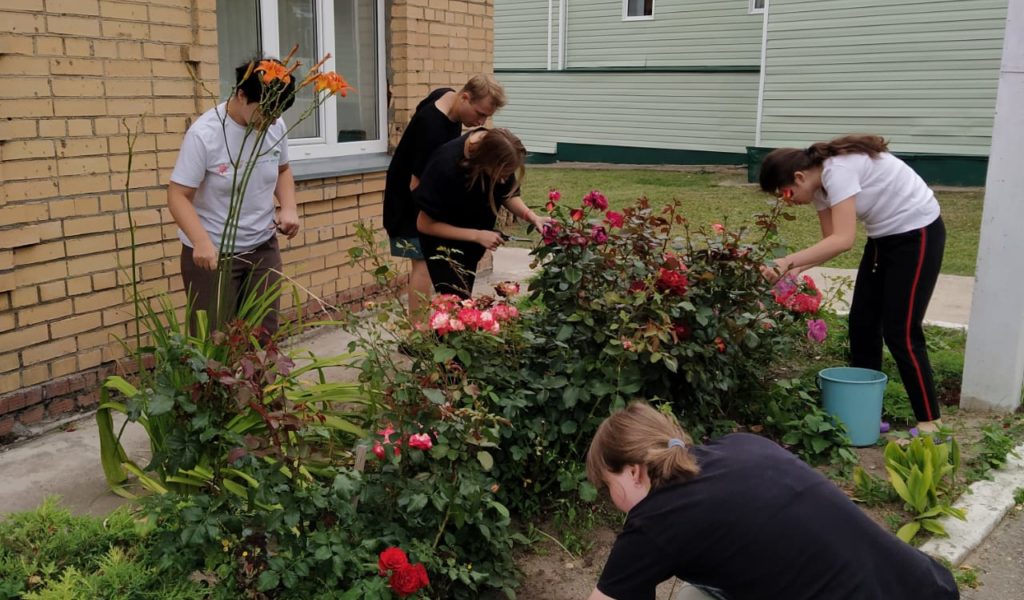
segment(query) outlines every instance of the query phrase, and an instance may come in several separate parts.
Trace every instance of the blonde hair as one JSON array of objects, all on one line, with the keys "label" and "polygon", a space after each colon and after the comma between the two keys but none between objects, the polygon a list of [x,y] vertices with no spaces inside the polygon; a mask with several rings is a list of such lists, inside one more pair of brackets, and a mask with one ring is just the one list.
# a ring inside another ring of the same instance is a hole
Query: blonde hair
[{"label": "blonde hair", "polygon": [[[493,213],[497,216],[498,210],[494,195],[494,190],[499,180],[508,174],[515,175],[517,185],[521,184],[525,175],[525,164],[526,150],[523,144],[510,130],[503,128],[485,130],[485,135],[476,143],[468,157],[463,160],[462,165],[467,171],[467,188],[471,189],[478,185],[487,191],[489,203]],[[516,188],[511,190],[514,194]]]},{"label": "blonde hair", "polygon": [[468,93],[471,101],[476,102],[489,97],[495,110],[500,109],[506,105],[507,100],[503,86],[490,74],[479,74],[470,78],[460,91]]},{"label": "blonde hair", "polygon": [[[690,479],[699,473],[699,467],[687,448],[693,443],[673,416],[662,413],[643,402],[635,402],[609,417],[599,426],[588,451],[586,467],[588,480],[599,489],[604,486],[603,476],[607,473],[618,474],[628,465],[645,465],[652,489],[668,483]],[[672,443],[673,439],[681,441],[683,445]]]}]

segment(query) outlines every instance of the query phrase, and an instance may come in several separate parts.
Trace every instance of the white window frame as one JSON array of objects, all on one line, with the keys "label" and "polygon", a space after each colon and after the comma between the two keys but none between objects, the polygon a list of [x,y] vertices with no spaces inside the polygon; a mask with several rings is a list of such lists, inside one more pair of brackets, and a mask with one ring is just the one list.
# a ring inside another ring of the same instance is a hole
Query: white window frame
[{"label": "white window frame", "polygon": [[657,0],[652,0],[652,11],[651,15],[646,15],[632,16],[628,15],[628,6],[629,0],[622,0],[622,21],[647,21],[654,20],[656,9]]},{"label": "white window frame", "polygon": [[[748,14],[763,14],[765,11],[765,6],[759,7],[761,8],[756,7],[756,0],[749,0],[748,7]],[[768,0],[765,0],[764,3],[766,6]]]},{"label": "white window frame", "polygon": [[[376,0],[378,108],[378,139],[347,142],[337,142],[337,102],[344,102],[343,98],[336,95],[329,97],[318,109],[321,135],[315,138],[289,139],[289,154],[291,160],[337,157],[386,152],[388,148],[387,131],[385,27],[384,0]],[[283,57],[290,48],[282,52],[280,44],[277,0],[259,0],[261,38],[263,42],[262,52],[266,56]],[[321,56],[326,52],[325,48],[334,45],[334,1],[314,1],[318,29],[316,36],[318,46],[316,55]],[[323,65],[323,71],[335,70],[335,60],[333,56]],[[328,134],[333,131],[334,137]]]}]

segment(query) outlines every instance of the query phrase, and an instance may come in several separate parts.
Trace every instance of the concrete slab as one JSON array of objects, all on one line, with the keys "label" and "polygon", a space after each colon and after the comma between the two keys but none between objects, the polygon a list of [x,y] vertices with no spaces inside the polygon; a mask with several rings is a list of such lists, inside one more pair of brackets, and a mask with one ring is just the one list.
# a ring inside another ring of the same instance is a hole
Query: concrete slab
[{"label": "concrete slab", "polygon": [[[127,501],[109,491],[102,471],[98,430],[94,416],[89,415],[62,430],[54,430],[45,435],[3,448],[0,454],[0,514],[34,509],[48,496],[59,495],[64,505],[75,514],[105,515]],[[141,426],[130,423],[121,438],[127,454],[143,466],[148,462],[150,449],[147,434]],[[118,428],[124,419],[115,419]]]},{"label": "concrete slab", "polygon": [[921,546],[921,550],[934,556],[943,558],[955,565],[961,564],[965,559],[999,524],[1002,519],[1015,504],[1013,499],[1014,491],[1018,488],[1024,488],[1024,443],[1014,449],[1017,457],[1010,456],[1003,468],[994,472],[992,480],[976,481],[953,505],[966,511],[966,521],[950,518],[944,518],[940,521],[950,535],[946,538],[932,538]]},{"label": "concrete slab", "polygon": [[[966,329],[969,319],[974,283],[974,277],[940,275],[925,317],[925,322],[929,324]],[[826,296],[840,286],[845,286],[845,297],[833,306],[836,311],[842,313],[849,312],[849,302],[852,298],[852,286],[856,278],[856,270],[817,267],[808,271],[822,289]]]}]

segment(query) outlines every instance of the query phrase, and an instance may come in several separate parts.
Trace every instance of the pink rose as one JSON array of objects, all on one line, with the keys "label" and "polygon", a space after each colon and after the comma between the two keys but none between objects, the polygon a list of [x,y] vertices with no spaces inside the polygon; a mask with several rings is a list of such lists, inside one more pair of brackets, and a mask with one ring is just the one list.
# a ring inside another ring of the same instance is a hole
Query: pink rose
[{"label": "pink rose", "polygon": [[585,196],[584,195],[583,202],[584,206],[588,206],[603,211],[608,208],[608,202],[605,196],[596,190],[593,190]]},{"label": "pink rose", "polygon": [[432,441],[429,434],[423,433],[418,434],[413,434],[409,436],[408,446],[411,448],[417,449],[425,451],[432,449]]},{"label": "pink rose", "polygon": [[820,343],[824,342],[827,336],[828,329],[824,320],[816,319],[812,319],[807,321],[807,337],[811,340]]},{"label": "pink rose", "polygon": [[608,211],[605,216],[605,219],[609,226],[613,228],[621,228],[624,223],[624,216],[621,214],[614,211]]},{"label": "pink rose", "polygon": [[543,228],[542,235],[542,240],[545,245],[550,245],[557,242],[561,228],[558,223],[546,223]]},{"label": "pink rose", "polygon": [[518,282],[510,281],[506,281],[495,284],[494,288],[499,297],[510,297],[519,294],[520,290],[520,285]]},{"label": "pink rose", "polygon": [[440,335],[444,335],[450,331],[450,317],[449,313],[442,311],[437,311],[430,317],[429,322],[431,329],[435,330]]},{"label": "pink rose", "polygon": [[560,200],[561,196],[560,191],[553,189],[549,191],[548,199],[552,202],[556,202]]},{"label": "pink rose", "polygon": [[591,237],[592,241],[596,244],[603,244],[607,242],[608,236],[606,231],[603,226],[597,225],[592,227],[591,233]]},{"label": "pink rose", "polygon": [[373,445],[372,450],[373,454],[377,456],[378,459],[383,460],[385,457],[385,451],[380,441],[375,441]]},{"label": "pink rose", "polygon": [[457,319],[463,323],[465,327],[471,329],[479,327],[479,320],[481,311],[475,308],[461,308],[457,314]]},{"label": "pink rose", "polygon": [[718,223],[714,223],[712,226],[713,230],[718,234],[721,234],[725,232],[725,228],[722,224]]}]

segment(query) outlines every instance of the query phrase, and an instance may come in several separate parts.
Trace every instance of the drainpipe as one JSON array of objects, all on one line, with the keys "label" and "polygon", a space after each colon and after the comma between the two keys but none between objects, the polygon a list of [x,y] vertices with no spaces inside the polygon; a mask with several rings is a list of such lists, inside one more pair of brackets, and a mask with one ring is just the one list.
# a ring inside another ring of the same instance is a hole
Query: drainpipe
[{"label": "drainpipe", "polygon": [[764,104],[764,93],[766,77],[766,55],[768,35],[768,26],[770,6],[770,0],[765,0],[763,15],[761,48],[760,59],[760,71],[757,101],[755,130],[754,147],[761,147],[761,133]]},{"label": "drainpipe", "polygon": [[566,67],[566,52],[568,0],[559,0],[559,29],[558,52],[558,69],[563,71]]},{"label": "drainpipe", "polygon": [[552,43],[553,19],[553,0],[548,0],[547,23],[547,35],[546,39],[547,45],[547,52],[546,69],[551,71],[552,53]]}]

